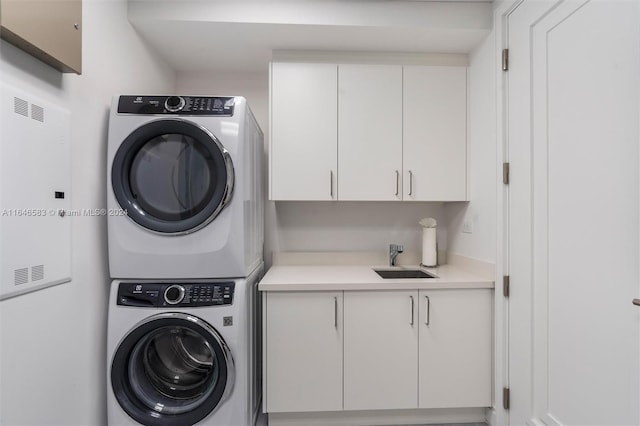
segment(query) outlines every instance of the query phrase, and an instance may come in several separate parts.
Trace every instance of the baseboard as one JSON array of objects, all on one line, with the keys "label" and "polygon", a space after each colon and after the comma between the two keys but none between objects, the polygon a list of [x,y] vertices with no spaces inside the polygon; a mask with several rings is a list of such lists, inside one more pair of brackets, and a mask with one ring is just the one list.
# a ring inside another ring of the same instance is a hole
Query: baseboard
[{"label": "baseboard", "polygon": [[448,409],[402,410],[349,411],[331,412],[287,413],[268,413],[268,426],[360,426],[405,425],[415,425],[453,423],[484,423],[486,419],[485,408],[453,408]]}]

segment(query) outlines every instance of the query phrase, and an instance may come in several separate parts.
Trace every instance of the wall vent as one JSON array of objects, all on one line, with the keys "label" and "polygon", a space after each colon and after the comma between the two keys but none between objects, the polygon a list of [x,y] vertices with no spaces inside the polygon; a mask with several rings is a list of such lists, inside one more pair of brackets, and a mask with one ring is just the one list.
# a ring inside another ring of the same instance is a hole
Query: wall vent
[{"label": "wall vent", "polygon": [[22,268],[20,269],[16,269],[14,272],[14,285],[20,285],[28,283],[29,279],[28,277],[28,273],[29,269],[27,268]]},{"label": "wall vent", "polygon": [[14,112],[20,115],[27,117],[29,116],[28,108],[28,104],[29,105],[27,101],[17,97],[14,97]]},{"label": "wall vent", "polygon": [[31,269],[31,278],[32,282],[34,281],[38,281],[44,279],[44,265],[36,265],[38,266],[33,266]]},{"label": "wall vent", "polygon": [[31,115],[32,119],[33,119],[40,122],[44,122],[44,108],[40,106],[33,104],[31,104]]}]

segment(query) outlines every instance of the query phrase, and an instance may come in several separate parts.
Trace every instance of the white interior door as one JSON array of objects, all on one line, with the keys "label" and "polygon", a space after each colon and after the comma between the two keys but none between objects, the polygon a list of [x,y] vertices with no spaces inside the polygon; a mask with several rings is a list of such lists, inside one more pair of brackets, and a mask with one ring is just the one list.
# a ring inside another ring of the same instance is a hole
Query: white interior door
[{"label": "white interior door", "polygon": [[508,265],[512,285],[509,306],[509,380],[511,391],[510,424],[574,424],[621,425],[640,424],[640,307],[632,305],[632,299],[640,297],[639,232],[640,5],[637,1],[606,0],[526,1],[508,15],[508,40],[510,55],[507,90],[508,114],[508,154],[511,170],[509,190]]}]

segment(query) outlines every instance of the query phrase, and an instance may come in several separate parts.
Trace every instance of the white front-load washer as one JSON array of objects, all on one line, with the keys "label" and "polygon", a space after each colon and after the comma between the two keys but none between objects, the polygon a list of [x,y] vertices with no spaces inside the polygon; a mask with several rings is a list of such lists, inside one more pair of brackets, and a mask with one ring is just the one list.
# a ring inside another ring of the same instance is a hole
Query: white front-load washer
[{"label": "white front-load washer", "polygon": [[241,97],[175,96],[123,96],[114,97],[110,114],[107,159],[107,209],[109,264],[111,277],[126,279],[181,279],[246,277],[262,262],[264,194],[263,183],[263,135],[245,99]]},{"label": "white front-load washer", "polygon": [[260,266],[248,279],[222,280],[162,281],[138,280],[114,281],[111,288],[108,314],[107,363],[107,412],[109,425],[136,425],[163,426],[186,425],[229,426],[254,426],[260,403],[259,334],[260,305],[257,297],[257,283],[262,273]]}]

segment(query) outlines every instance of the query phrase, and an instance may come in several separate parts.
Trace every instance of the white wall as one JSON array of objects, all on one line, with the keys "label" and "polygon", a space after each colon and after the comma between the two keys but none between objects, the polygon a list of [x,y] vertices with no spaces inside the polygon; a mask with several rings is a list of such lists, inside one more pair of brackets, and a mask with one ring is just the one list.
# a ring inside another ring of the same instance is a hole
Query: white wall
[{"label": "white wall", "polygon": [[[470,203],[451,203],[445,206],[445,212],[448,218],[448,239],[447,243],[449,252],[488,262],[496,262],[496,231],[497,227],[496,194],[496,160],[497,156],[496,127],[496,76],[495,35],[493,31],[470,55],[469,78],[468,132],[470,199]],[[462,233],[464,221],[472,222],[473,233]]]},{"label": "white wall", "polygon": [[[106,327],[108,276],[105,217],[73,217],[72,234],[72,282],[0,302],[0,425],[93,425],[106,423]],[[71,141],[72,161],[72,209],[105,208],[106,140],[108,111],[112,95],[119,93],[159,93],[172,92],[174,88],[174,73],[144,46],[127,21],[127,4],[125,0],[83,0],[83,75],[61,74],[5,42],[0,41],[0,79],[38,97],[54,102],[71,111],[72,117]]]},{"label": "white wall", "polygon": [[[345,202],[276,202],[267,201],[265,211],[265,263],[270,266],[272,252],[288,251],[387,251],[389,243],[405,244],[405,252],[418,252],[420,248],[421,229],[417,222],[422,218],[431,216],[439,220],[439,249],[446,249],[446,223],[442,203]],[[200,94],[237,95],[246,97],[265,135],[265,164],[267,164],[267,153],[269,129],[269,118],[268,114],[269,98],[268,69],[261,73],[201,73],[183,72],[177,74],[176,91],[182,94]],[[265,175],[265,189],[267,188],[267,175]]]}]

